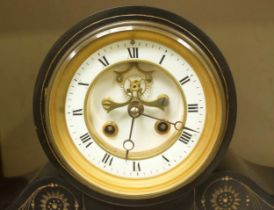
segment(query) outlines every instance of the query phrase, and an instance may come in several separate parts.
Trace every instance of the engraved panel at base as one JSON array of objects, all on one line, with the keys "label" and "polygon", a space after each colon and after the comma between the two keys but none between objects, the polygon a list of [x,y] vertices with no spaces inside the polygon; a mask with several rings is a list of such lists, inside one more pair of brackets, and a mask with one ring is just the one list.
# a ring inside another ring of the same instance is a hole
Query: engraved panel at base
[{"label": "engraved panel at base", "polygon": [[79,210],[83,209],[79,197],[79,192],[63,183],[58,179],[51,177],[49,178],[42,178],[35,181],[28,186],[24,191],[14,206],[9,209],[28,210]]},{"label": "engraved panel at base", "polygon": [[256,184],[247,178],[230,172],[221,172],[223,173],[214,174],[202,185],[196,189],[195,200],[198,210],[270,210],[274,209],[274,199],[257,186]]},{"label": "engraved panel at base", "polygon": [[274,210],[274,198],[265,192],[260,188],[251,180],[238,174],[230,172],[220,172],[211,175],[203,184],[195,188],[195,190],[184,195],[180,195],[177,199],[165,203],[161,203],[148,207],[132,208],[111,204],[96,200],[84,194],[63,181],[63,179],[59,177],[41,177],[29,184],[14,204],[8,209],[31,210],[73,210],[93,210],[134,210],[138,209],[145,210],[200,210]]}]

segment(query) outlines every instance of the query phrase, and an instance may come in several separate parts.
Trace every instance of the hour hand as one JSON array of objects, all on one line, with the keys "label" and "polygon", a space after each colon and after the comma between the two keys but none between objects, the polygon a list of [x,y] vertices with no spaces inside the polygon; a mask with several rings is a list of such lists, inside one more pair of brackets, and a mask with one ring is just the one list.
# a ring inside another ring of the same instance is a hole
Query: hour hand
[{"label": "hour hand", "polygon": [[161,108],[159,109],[164,110],[165,107],[168,106],[169,102],[169,98],[166,94],[162,94],[158,96],[157,99],[150,101],[143,100],[139,98],[140,102],[144,105],[154,107]]},{"label": "hour hand", "polygon": [[127,100],[129,101],[118,103],[120,102],[116,102],[110,99],[111,98],[107,98],[102,100],[102,105],[104,109],[108,112],[109,112],[117,108],[128,105],[130,103],[131,99]]}]

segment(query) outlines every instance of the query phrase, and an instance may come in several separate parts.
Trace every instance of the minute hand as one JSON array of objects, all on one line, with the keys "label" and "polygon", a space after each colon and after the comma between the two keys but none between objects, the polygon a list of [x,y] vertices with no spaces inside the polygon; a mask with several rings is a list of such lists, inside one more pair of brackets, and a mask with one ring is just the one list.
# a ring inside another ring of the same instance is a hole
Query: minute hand
[{"label": "minute hand", "polygon": [[132,117],[131,125],[129,135],[129,139],[127,139],[123,142],[123,146],[126,151],[125,159],[127,160],[128,159],[129,151],[133,149],[135,145],[132,139],[131,140],[132,136],[132,133],[134,124],[135,118]]},{"label": "minute hand", "polygon": [[167,120],[162,119],[154,116],[149,115],[145,113],[142,113],[141,115],[157,120],[166,122],[172,125],[173,125],[176,130],[180,130],[185,129],[198,133],[198,132],[185,126],[184,125],[182,121],[171,122]]}]

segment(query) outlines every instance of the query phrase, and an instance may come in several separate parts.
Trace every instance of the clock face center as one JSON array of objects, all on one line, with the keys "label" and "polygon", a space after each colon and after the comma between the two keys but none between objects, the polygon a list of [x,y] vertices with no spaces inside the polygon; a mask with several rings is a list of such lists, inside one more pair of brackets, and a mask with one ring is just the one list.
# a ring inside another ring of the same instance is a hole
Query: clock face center
[{"label": "clock face center", "polygon": [[136,118],[141,116],[141,115],[144,111],[144,107],[141,102],[137,101],[132,101],[128,106],[128,112],[129,116],[133,117],[131,118]]},{"label": "clock face center", "polygon": [[[187,116],[186,111],[187,105],[182,90],[174,76],[158,65],[149,61],[129,61],[119,62],[108,67],[95,77],[90,86],[86,95],[85,106],[85,117],[87,128],[90,134],[101,148],[109,154],[120,158],[134,160],[144,159],[156,156],[162,153],[174,144],[178,139],[183,129],[176,129],[172,122],[180,121],[184,125]],[[114,122],[106,127],[105,122]],[[163,122],[156,126],[157,121]],[[99,129],[102,124],[104,129]]]}]

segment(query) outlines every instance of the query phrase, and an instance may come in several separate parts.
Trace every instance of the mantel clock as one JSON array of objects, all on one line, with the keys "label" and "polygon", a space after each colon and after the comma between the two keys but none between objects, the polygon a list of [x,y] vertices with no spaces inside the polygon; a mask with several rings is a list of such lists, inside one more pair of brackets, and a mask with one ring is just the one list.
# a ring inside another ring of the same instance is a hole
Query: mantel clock
[{"label": "mantel clock", "polygon": [[171,200],[192,188],[214,169],[227,148],[233,132],[236,115],[236,97],[231,73],[221,53],[210,39],[196,27],[181,17],[160,9],[139,6],[115,8],[95,14],[83,20],[68,31],[55,43],[42,64],[35,88],[34,103],[35,124],[43,147],[51,161],[63,172],[66,179],[93,198],[119,205],[144,205]]}]

